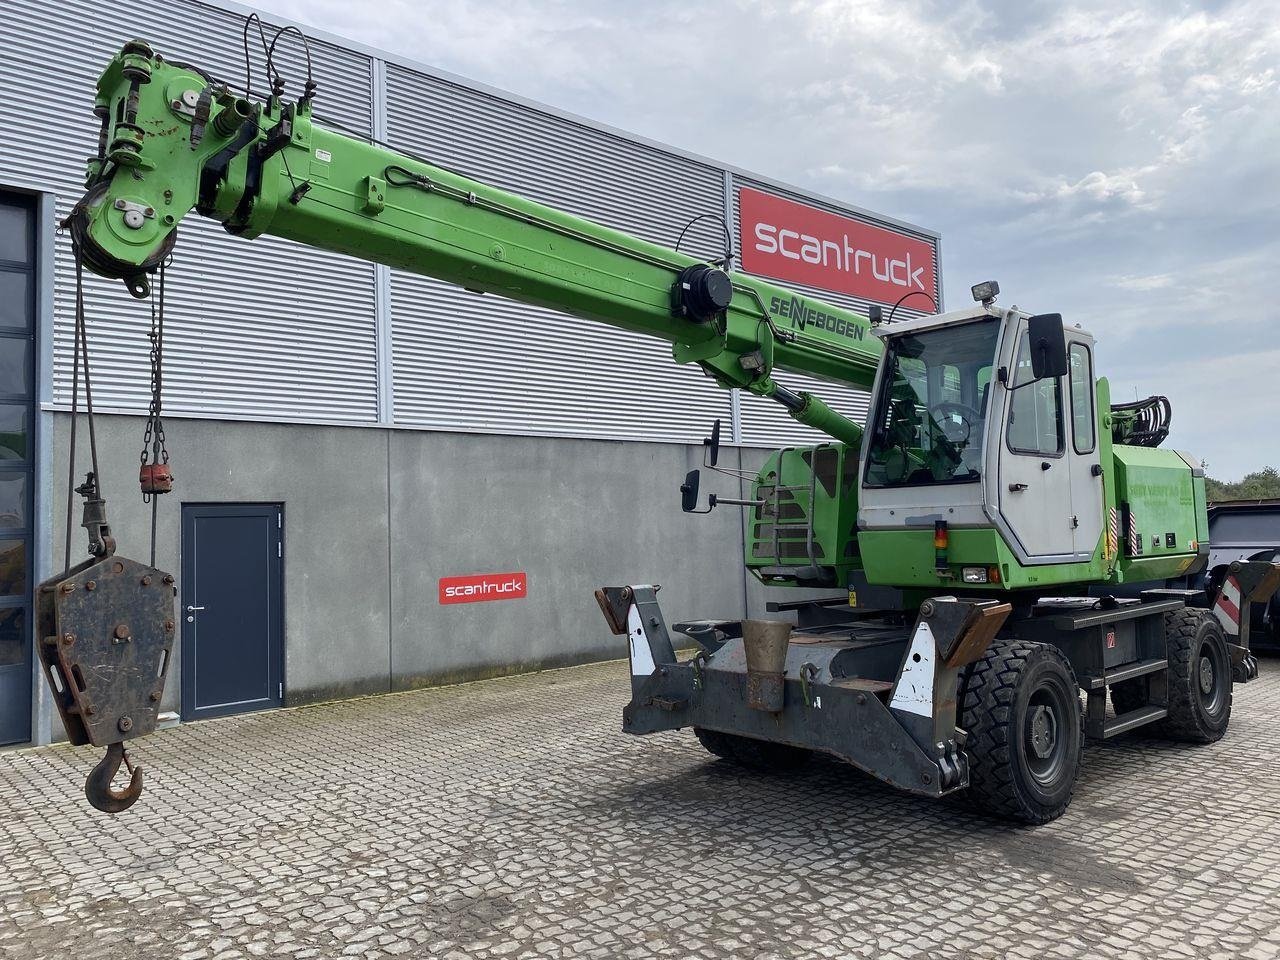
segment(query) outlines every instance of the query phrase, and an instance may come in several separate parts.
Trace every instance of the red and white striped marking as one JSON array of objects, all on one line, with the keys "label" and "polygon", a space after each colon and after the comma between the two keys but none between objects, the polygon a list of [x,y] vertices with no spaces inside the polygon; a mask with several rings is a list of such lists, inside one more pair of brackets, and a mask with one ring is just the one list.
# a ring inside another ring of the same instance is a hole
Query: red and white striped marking
[{"label": "red and white striped marking", "polygon": [[1240,619],[1241,595],[1239,586],[1234,577],[1228,576],[1221,588],[1214,605],[1214,613],[1221,624],[1225,632],[1231,635],[1238,635],[1240,631]]},{"label": "red and white striped marking", "polygon": [[1109,508],[1108,523],[1108,528],[1107,551],[1106,555],[1108,559],[1118,554],[1119,523],[1119,515],[1118,510],[1114,507]]},{"label": "red and white striped marking", "polygon": [[1141,554],[1141,540],[1135,513],[1131,507],[1128,516],[1128,549],[1130,556],[1137,556]]}]

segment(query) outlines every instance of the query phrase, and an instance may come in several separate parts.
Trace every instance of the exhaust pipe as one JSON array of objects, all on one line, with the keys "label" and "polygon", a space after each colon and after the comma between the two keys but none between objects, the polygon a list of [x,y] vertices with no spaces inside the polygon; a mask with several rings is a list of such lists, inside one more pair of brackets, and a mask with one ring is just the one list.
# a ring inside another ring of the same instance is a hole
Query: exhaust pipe
[{"label": "exhaust pipe", "polygon": [[751,708],[772,713],[780,712],[784,705],[784,671],[789,639],[793,629],[792,623],[782,621],[746,620],[742,622],[744,648],[747,670],[748,704]]}]

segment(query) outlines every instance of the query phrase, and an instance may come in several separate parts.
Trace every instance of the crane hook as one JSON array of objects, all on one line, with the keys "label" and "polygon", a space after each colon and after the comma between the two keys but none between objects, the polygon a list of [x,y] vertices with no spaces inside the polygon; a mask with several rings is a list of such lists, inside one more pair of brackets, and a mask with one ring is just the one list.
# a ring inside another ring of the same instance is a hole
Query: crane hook
[{"label": "crane hook", "polygon": [[[130,763],[122,742],[108,744],[106,756],[93,768],[86,781],[84,794],[92,806],[105,813],[119,813],[133,805],[141,796],[143,784],[143,769]],[[111,783],[123,761],[131,773],[130,785],[123,791],[113,790]]]}]

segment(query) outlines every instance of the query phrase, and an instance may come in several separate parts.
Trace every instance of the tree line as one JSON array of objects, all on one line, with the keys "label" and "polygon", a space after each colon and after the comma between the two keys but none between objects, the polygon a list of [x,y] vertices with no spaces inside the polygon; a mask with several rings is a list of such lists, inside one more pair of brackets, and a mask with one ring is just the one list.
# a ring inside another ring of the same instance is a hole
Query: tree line
[{"label": "tree line", "polygon": [[1269,466],[1258,471],[1247,474],[1239,482],[1229,482],[1217,480],[1206,475],[1206,499],[1210,502],[1250,499],[1280,499],[1280,471],[1275,467]]}]

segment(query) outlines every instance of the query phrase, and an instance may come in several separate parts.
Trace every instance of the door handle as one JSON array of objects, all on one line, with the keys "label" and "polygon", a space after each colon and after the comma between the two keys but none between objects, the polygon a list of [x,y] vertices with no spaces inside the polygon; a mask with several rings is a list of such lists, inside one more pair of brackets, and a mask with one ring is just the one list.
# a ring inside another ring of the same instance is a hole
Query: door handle
[{"label": "door handle", "polygon": [[1015,483],[1009,483],[1008,488],[1010,492],[1020,492],[1025,490],[1028,488],[1028,484],[1020,482]]},{"label": "door handle", "polygon": [[204,610],[206,608],[203,606],[198,606],[188,605],[186,608],[187,612],[192,612]]},{"label": "door handle", "polygon": [[195,623],[195,618],[194,613],[197,611],[201,611],[205,609],[204,606],[187,605],[186,609],[187,613],[186,622],[191,623]]}]

